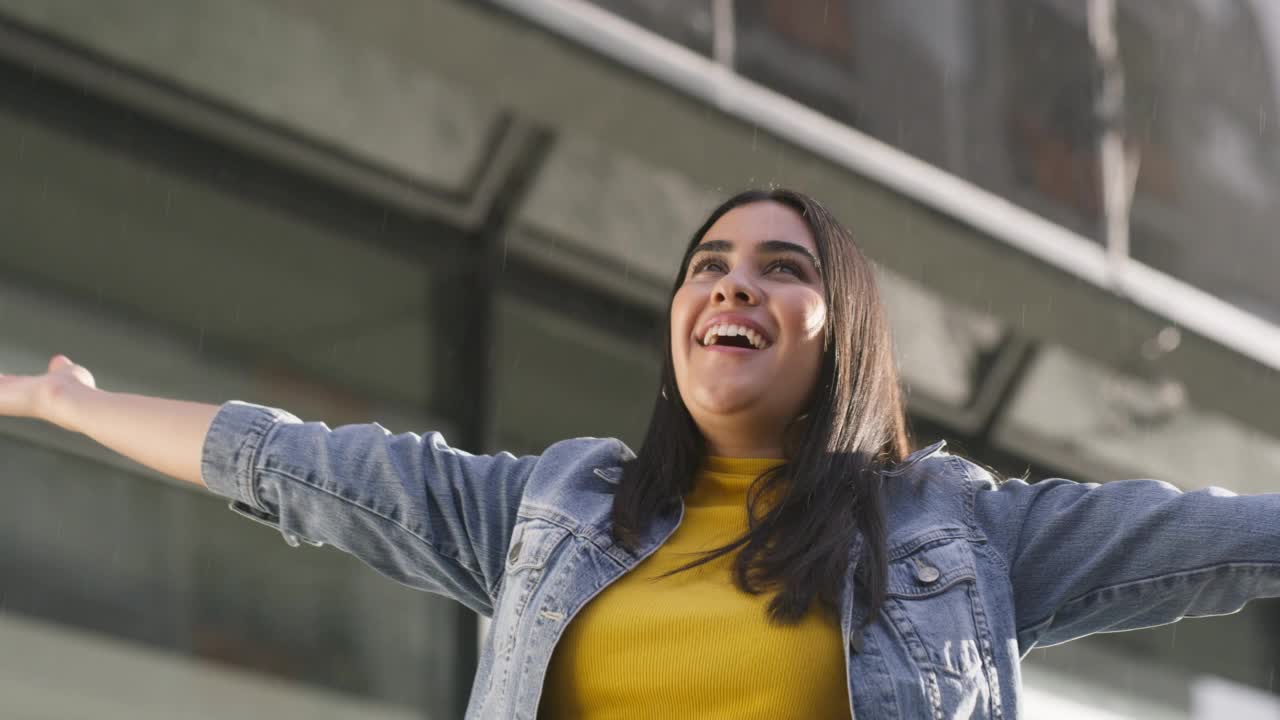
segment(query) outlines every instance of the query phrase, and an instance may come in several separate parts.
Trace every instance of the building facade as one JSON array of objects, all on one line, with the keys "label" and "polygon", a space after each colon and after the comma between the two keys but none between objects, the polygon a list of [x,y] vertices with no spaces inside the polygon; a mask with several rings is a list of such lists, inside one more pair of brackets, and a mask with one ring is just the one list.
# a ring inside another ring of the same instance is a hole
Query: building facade
[{"label": "building facade", "polygon": [[[851,226],[880,269],[918,443],[939,439],[1009,474],[1097,481],[1139,476],[1254,493],[1280,490],[1280,291],[1272,279],[1280,257],[1275,237],[1278,12],[1266,2],[1143,3],[709,0],[394,0],[359,6],[338,0],[0,1],[0,371],[36,372],[58,351],[91,368],[102,388],[213,402],[243,398],[334,425],[375,420],[396,432],[438,429],[463,449],[534,452],[563,437],[616,435],[636,447],[655,396],[665,303],[683,244],[717,200],[747,186],[791,185],[819,197]],[[291,548],[218,502],[44,424],[0,421],[0,645],[0,715],[7,717],[262,717],[460,717],[477,655],[478,620],[453,602],[400,588],[328,548]],[[1025,678],[1036,716],[1201,718],[1272,702],[1280,606],[1262,601],[1233,616],[1086,640],[1030,655]],[[1120,148],[1125,203],[1109,204],[1108,137]],[[1127,211],[1123,234],[1108,224],[1117,206]]]}]

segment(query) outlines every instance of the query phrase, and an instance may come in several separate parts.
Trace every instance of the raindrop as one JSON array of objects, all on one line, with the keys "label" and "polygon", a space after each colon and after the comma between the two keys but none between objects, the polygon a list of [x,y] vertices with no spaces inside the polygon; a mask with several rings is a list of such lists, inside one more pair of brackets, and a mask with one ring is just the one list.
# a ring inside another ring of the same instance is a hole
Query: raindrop
[{"label": "raindrop", "polygon": [[1181,334],[1177,327],[1173,326],[1169,326],[1162,329],[1157,336],[1157,342],[1161,350],[1165,352],[1171,352],[1179,346],[1181,341]]},{"label": "raindrop", "polygon": [[1182,339],[1180,331],[1176,326],[1169,325],[1163,328],[1153,337],[1144,342],[1141,350],[1143,357],[1150,361],[1154,361],[1175,350],[1180,346]]}]

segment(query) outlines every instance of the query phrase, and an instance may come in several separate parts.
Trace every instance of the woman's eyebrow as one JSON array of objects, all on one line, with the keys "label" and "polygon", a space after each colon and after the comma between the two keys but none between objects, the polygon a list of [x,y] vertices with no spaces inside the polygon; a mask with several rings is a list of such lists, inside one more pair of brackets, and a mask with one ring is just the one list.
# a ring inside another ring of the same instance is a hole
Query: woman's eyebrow
[{"label": "woman's eyebrow", "polygon": [[[760,243],[759,248],[765,253],[781,253],[785,252],[799,254],[807,258],[816,271],[821,269],[820,261],[812,252],[802,245],[782,240],[769,240]],[[700,243],[689,250],[684,261],[685,266],[693,256],[701,252],[730,252],[733,248],[733,242],[726,240],[711,240]]]},{"label": "woman's eyebrow", "polygon": [[816,256],[807,248],[801,245],[787,241],[777,240],[769,240],[760,244],[760,248],[766,252],[779,253],[784,252],[797,253],[807,258],[810,262],[815,270],[819,270],[821,266],[820,262]]},{"label": "woman's eyebrow", "polygon": [[700,243],[690,248],[685,257],[683,264],[687,265],[690,259],[695,255],[701,252],[727,252],[732,250],[733,245],[730,241],[724,240],[712,240]]}]

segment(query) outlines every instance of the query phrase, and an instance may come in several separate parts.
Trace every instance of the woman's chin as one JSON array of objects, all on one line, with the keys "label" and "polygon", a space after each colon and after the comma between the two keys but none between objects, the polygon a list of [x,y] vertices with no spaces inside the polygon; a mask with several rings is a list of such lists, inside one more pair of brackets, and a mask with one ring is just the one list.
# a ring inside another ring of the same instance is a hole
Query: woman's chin
[{"label": "woman's chin", "polygon": [[742,414],[758,404],[762,394],[760,390],[756,388],[728,387],[701,388],[694,396],[694,402],[701,411],[716,416],[729,416]]}]

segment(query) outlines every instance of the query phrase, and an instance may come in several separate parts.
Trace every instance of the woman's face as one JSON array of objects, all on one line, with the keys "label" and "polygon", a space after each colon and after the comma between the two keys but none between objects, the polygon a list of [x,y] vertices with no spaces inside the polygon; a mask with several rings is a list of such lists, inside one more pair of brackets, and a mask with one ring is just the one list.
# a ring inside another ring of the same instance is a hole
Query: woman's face
[{"label": "woman's face", "polygon": [[767,428],[778,431],[777,443],[782,429],[806,407],[819,374],[827,312],[815,241],[798,212],[780,203],[765,200],[736,208],[719,217],[693,250],[683,284],[675,294],[671,315],[673,365],[680,395],[700,429]]}]

